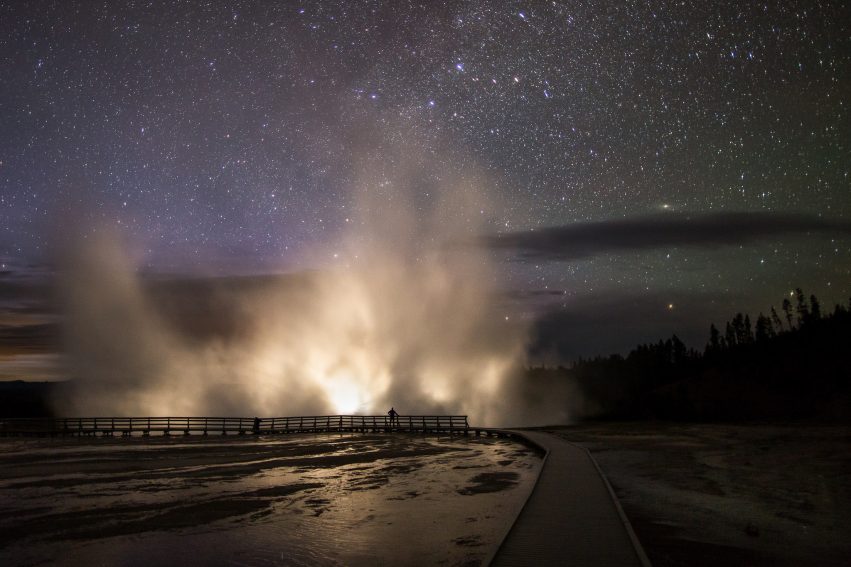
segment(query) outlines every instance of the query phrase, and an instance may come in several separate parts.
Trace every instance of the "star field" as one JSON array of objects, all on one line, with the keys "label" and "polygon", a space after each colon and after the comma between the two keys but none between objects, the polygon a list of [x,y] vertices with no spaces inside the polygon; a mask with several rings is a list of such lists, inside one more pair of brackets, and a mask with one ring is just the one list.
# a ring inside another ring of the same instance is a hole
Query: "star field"
[{"label": "star field", "polygon": [[[803,213],[835,219],[849,219],[851,17],[844,3],[775,1],[738,5],[689,1],[603,4],[580,2],[122,2],[0,2],[0,221],[0,256],[7,265],[24,265],[49,258],[58,219],[75,217],[82,225],[114,224],[142,245],[147,266],[166,270],[214,264],[224,271],[292,267],[312,262],[303,252],[316,243],[332,242],[357,215],[352,197],[360,132],[369,124],[415,139],[425,153],[445,146],[458,150],[434,154],[451,169],[473,165],[486,171],[494,198],[492,209],[480,211],[490,232],[508,232],[662,212],[762,211]],[[675,311],[668,299],[679,293],[717,294],[749,301],[799,285],[842,299],[851,292],[851,247],[847,235],[812,239],[774,239],[720,253],[670,246],[636,256],[604,255],[575,262],[508,263],[504,273],[509,287],[563,294],[560,300],[604,289],[663,294],[659,311]]]}]

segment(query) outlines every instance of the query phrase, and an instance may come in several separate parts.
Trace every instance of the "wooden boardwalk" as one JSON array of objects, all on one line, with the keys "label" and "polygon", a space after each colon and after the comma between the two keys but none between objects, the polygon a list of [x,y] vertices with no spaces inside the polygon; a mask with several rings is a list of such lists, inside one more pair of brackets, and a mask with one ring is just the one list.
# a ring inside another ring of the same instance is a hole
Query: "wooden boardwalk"
[{"label": "wooden boardwalk", "polygon": [[470,427],[466,416],[399,416],[392,424],[388,416],[325,415],[266,418],[225,417],[113,417],[69,418],[0,418],[0,436],[85,436],[104,437],[160,434],[205,435],[212,434],[267,435],[293,433],[353,432],[396,432],[487,435],[511,438],[534,446],[545,454],[539,476],[528,500],[491,560],[491,564],[497,566],[552,565],[649,567],[649,562],[623,513],[611,488],[594,460],[584,448],[543,432]]},{"label": "wooden boardwalk", "polygon": [[90,417],[68,418],[16,418],[0,419],[0,436],[115,436],[184,435],[233,434],[244,435],[339,432],[400,432],[466,434],[470,431],[466,415],[427,416],[399,416],[392,422],[388,416],[342,415],[325,415],[264,418],[236,417]]},{"label": "wooden boardwalk", "polygon": [[511,431],[514,436],[523,437],[546,452],[539,478],[527,502],[493,558],[492,565],[501,567],[535,565],[649,567],[649,562],[631,528],[610,486],[588,451],[581,447],[546,433],[533,431]]}]

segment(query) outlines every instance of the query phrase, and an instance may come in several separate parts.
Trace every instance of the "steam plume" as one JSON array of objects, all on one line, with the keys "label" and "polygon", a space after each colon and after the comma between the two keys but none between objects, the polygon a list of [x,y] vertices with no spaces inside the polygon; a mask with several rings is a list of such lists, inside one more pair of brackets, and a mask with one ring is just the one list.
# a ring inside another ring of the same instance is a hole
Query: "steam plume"
[{"label": "steam plume", "polygon": [[[66,270],[67,342],[77,377],[75,394],[58,408],[64,414],[183,415],[239,414],[276,415],[385,412],[392,404],[403,414],[467,413],[476,424],[520,424],[525,410],[506,396],[522,363],[525,329],[493,312],[493,274],[486,250],[444,245],[448,242],[477,234],[479,213],[487,201],[475,172],[441,173],[439,178],[416,162],[392,177],[367,163],[359,183],[358,210],[362,213],[337,247],[350,261],[349,267],[275,278],[208,281],[206,293],[182,293],[178,284],[151,283],[141,277],[117,235],[106,232],[74,250],[70,269]],[[411,161],[397,155],[397,163]],[[423,179],[429,186],[424,196]]]}]

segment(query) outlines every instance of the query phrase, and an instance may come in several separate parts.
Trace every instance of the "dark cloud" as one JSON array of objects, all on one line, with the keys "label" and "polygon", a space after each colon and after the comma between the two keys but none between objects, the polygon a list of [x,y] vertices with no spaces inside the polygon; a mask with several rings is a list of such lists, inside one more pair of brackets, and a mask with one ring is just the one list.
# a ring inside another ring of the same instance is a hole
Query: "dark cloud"
[{"label": "dark cloud", "polygon": [[7,355],[46,353],[55,352],[58,348],[59,331],[56,324],[45,323],[43,324],[0,325],[0,356]]},{"label": "dark cloud", "polygon": [[851,235],[851,223],[839,220],[830,220],[808,215],[759,212],[721,212],[701,214],[669,213],[595,222],[573,224],[532,231],[507,233],[488,236],[483,239],[485,245],[495,249],[516,250],[522,258],[566,261],[581,259],[605,253],[647,250],[662,247],[691,246],[709,248],[747,243],[766,238],[792,234],[837,233]]},{"label": "dark cloud", "polygon": [[0,274],[0,357],[10,356],[52,353],[58,349],[58,327],[56,323],[57,313],[50,283],[42,267],[24,266],[25,267],[6,270]]}]

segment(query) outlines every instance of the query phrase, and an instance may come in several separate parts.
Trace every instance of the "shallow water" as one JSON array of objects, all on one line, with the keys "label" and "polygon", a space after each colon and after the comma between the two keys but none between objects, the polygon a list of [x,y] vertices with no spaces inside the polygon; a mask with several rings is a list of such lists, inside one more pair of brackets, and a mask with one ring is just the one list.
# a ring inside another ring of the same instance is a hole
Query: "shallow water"
[{"label": "shallow water", "polygon": [[171,565],[179,563],[217,565],[331,565],[420,564],[471,565],[481,563],[492,553],[528,495],[541,462],[527,447],[508,440],[454,436],[328,434],[324,435],[233,438],[197,438],[0,440],[0,565]]}]

